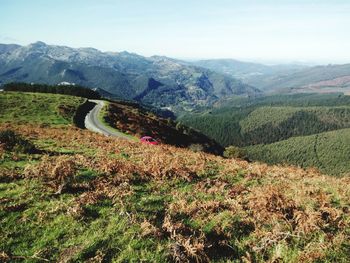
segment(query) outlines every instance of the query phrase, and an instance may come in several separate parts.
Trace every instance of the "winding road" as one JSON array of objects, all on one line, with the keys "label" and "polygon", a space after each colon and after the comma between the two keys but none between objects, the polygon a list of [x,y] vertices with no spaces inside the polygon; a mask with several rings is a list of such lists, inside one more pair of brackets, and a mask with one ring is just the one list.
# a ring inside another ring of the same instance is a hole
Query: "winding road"
[{"label": "winding road", "polygon": [[112,128],[107,126],[101,122],[99,118],[100,112],[105,105],[105,101],[101,100],[88,100],[91,102],[96,103],[95,107],[86,115],[85,120],[85,127],[89,130],[109,136],[118,137],[124,139],[130,140],[132,139],[128,136],[122,133],[117,131]]}]

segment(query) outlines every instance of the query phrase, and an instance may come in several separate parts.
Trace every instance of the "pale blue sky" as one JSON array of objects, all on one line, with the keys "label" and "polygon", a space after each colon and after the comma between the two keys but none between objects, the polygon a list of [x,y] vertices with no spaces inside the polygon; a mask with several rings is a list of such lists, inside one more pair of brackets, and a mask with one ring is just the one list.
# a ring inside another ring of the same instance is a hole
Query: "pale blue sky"
[{"label": "pale blue sky", "polygon": [[232,58],[259,61],[290,61],[350,63],[350,1],[332,0],[326,1],[254,0],[141,0],[23,0],[0,0],[0,43],[12,43],[27,44],[40,40],[50,44],[68,45],[74,47],[94,47],[104,51],[121,51],[125,50],[148,56],[156,54],[180,58]]}]

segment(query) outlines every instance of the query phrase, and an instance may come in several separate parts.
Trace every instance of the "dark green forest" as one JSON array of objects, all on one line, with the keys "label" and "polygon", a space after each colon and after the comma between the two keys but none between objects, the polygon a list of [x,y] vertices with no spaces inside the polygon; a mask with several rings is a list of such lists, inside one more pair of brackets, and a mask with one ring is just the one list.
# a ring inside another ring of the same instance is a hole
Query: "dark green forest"
[{"label": "dark green forest", "polygon": [[250,146],[243,149],[250,160],[259,160],[271,164],[285,163],[292,164],[303,167],[316,167],[326,174],[337,175],[350,173],[350,162],[349,158],[350,148],[350,129],[343,129],[306,136],[295,137],[275,143],[263,145],[265,144]]},{"label": "dark green forest", "polygon": [[226,148],[231,145],[241,147],[242,151],[241,155],[249,160],[256,161],[256,160],[274,164],[279,163],[285,163],[297,165],[303,167],[316,167],[325,173],[334,174],[340,174],[350,172],[349,162],[350,138],[350,127],[350,97],[339,94],[299,94],[295,95],[282,95],[249,99],[245,98],[241,99],[237,98],[218,104],[216,108],[196,112],[192,114],[178,117],[183,123],[201,131],[208,136],[213,138]]},{"label": "dark green forest", "polygon": [[275,142],[295,136],[307,135],[344,128],[350,127],[350,96],[346,96],[339,94],[299,94],[295,95],[280,95],[250,99],[246,98],[238,98],[223,102],[214,108],[181,116],[177,119],[185,124],[199,130],[209,136],[213,138],[225,147],[230,145],[245,146],[256,144],[269,143]]}]

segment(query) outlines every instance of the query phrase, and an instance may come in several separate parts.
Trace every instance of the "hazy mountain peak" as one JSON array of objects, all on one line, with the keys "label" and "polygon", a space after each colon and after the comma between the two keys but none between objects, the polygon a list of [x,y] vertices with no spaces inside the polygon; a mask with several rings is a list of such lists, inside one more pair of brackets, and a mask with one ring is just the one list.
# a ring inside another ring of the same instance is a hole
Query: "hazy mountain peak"
[{"label": "hazy mountain peak", "polygon": [[45,46],[46,46],[48,45],[44,42],[40,41],[36,41],[36,42],[29,44],[32,46],[40,47]]},{"label": "hazy mountain peak", "polygon": [[44,51],[48,49],[50,47],[47,44],[41,41],[37,41],[37,42],[32,43],[24,47],[25,49],[29,49],[37,51]]},{"label": "hazy mountain peak", "polygon": [[3,53],[10,52],[16,49],[21,47],[20,45],[14,44],[0,44],[0,56]]}]

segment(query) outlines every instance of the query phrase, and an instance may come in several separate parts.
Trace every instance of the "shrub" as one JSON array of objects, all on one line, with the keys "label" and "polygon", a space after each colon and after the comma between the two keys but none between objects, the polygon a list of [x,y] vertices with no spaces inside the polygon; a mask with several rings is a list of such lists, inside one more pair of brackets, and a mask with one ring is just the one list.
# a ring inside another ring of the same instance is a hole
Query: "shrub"
[{"label": "shrub", "polygon": [[6,151],[12,151],[26,153],[32,153],[36,150],[34,145],[29,141],[24,139],[19,135],[12,130],[7,129],[7,130],[0,131],[0,146]]},{"label": "shrub", "polygon": [[246,158],[246,154],[244,150],[241,148],[234,146],[228,146],[230,147],[226,147],[224,153],[223,152],[224,157],[229,158],[237,158],[244,159]]},{"label": "shrub", "polygon": [[60,115],[64,118],[68,120],[71,120],[73,117],[76,111],[75,107],[72,105],[59,105],[58,107],[58,111]]},{"label": "shrub", "polygon": [[24,173],[25,177],[30,178],[39,178],[47,182],[56,190],[56,194],[61,194],[63,190],[69,186],[74,180],[78,168],[76,163],[73,157],[64,155],[53,158],[49,158],[48,156],[44,156],[39,164],[32,165],[28,165],[25,169]]},{"label": "shrub", "polygon": [[194,152],[203,152],[204,150],[204,146],[200,144],[191,144],[189,147],[189,149],[193,151]]},{"label": "shrub", "polygon": [[183,132],[185,127],[184,126],[181,122],[177,122],[175,127],[176,129],[177,130],[181,132],[182,134]]}]

